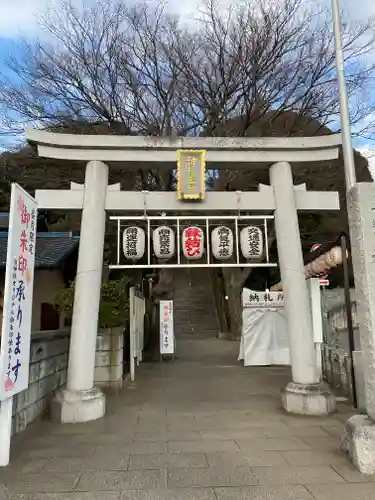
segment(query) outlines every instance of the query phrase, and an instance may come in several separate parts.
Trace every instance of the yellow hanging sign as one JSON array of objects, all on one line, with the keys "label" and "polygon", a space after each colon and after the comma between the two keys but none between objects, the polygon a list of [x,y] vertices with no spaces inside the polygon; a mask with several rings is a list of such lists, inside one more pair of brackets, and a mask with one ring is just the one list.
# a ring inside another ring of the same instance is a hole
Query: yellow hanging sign
[{"label": "yellow hanging sign", "polygon": [[203,200],[205,196],[206,150],[178,150],[178,183],[177,187],[178,197],[179,200]]}]

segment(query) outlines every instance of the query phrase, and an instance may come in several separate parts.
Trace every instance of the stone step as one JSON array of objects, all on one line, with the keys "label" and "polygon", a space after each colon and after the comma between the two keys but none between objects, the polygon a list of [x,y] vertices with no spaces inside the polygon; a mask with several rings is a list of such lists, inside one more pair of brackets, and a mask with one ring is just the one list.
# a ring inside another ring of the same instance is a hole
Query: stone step
[{"label": "stone step", "polygon": [[219,330],[217,322],[211,276],[207,269],[192,269],[190,270],[180,270],[176,272],[174,282],[174,318],[175,330],[177,335],[181,334],[194,335],[217,336]]}]

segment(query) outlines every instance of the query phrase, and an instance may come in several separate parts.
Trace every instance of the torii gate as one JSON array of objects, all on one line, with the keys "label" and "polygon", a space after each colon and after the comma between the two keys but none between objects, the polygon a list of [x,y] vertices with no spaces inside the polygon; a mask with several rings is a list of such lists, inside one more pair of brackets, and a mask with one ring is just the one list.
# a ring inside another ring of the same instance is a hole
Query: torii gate
[{"label": "torii gate", "polygon": [[101,391],[93,386],[95,353],[105,228],[106,210],[134,212],[144,210],[144,193],[120,191],[119,185],[108,186],[108,167],[104,162],[125,162],[138,168],[158,164],[176,167],[177,150],[205,150],[209,168],[248,168],[252,162],[271,164],[270,173],[271,186],[260,186],[258,192],[242,192],[239,206],[237,192],[208,192],[201,202],[180,202],[174,192],[151,192],[147,194],[147,208],[151,211],[198,211],[202,212],[225,211],[274,211],[279,260],[289,332],[292,366],[292,380],[283,391],[282,399],[285,410],[294,413],[314,415],[327,414],[335,410],[335,398],[326,384],[317,379],[312,322],[307,285],[305,280],[297,210],[339,210],[339,198],[337,192],[308,192],[306,186],[293,186],[291,162],[299,163],[337,159],[341,139],[339,135],[303,138],[201,138],[181,137],[175,138],[127,136],[74,135],[28,130],[26,136],[29,142],[36,144],[39,156],[67,160],[82,160],[87,162],[84,186],[72,183],[70,190],[37,190],[35,195],[40,209],[82,209],[82,219],[68,371],[67,387],[57,394],[55,402],[59,407],[60,422],[84,422],[102,417],[105,412],[105,398]]}]

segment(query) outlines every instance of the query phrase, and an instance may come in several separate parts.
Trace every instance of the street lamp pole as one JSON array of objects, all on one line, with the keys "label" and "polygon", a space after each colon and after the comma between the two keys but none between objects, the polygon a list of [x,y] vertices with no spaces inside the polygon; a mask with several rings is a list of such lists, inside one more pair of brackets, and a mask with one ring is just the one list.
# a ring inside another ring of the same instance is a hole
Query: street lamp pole
[{"label": "street lamp pole", "polygon": [[342,44],[341,26],[339,0],[332,0],[333,29],[334,31],[335,45],[337,76],[339,87],[340,111],[340,116],[342,135],[342,143],[346,186],[347,193],[356,185],[356,178],[354,158],[352,143],[351,129],[349,111],[348,97],[345,77],[344,58]]}]

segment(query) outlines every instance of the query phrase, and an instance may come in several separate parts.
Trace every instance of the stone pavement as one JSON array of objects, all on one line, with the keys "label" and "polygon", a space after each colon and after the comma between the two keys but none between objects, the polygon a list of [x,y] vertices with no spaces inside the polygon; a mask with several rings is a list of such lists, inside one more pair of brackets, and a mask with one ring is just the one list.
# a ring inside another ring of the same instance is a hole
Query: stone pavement
[{"label": "stone pavement", "polygon": [[109,398],[108,413],[104,419],[84,424],[60,426],[47,421],[38,422],[14,439],[12,465],[0,471],[0,499],[15,500],[320,500],[375,500],[375,477],[363,476],[353,469],[338,448],[344,422],[352,410],[342,402],[336,415],[326,418],[306,418],[286,415],[280,407],[279,391],[291,377],[283,367],[245,368],[235,361],[239,344],[215,339],[180,340],[177,347],[179,358],[173,363],[142,365],[138,370],[136,383],[125,387],[120,393]]}]

